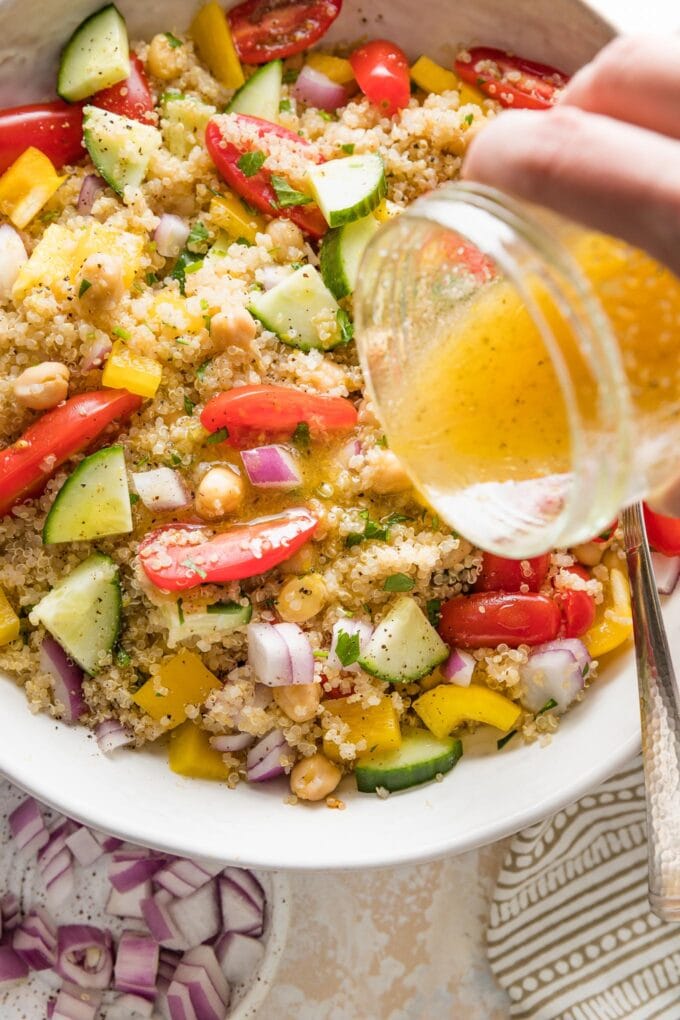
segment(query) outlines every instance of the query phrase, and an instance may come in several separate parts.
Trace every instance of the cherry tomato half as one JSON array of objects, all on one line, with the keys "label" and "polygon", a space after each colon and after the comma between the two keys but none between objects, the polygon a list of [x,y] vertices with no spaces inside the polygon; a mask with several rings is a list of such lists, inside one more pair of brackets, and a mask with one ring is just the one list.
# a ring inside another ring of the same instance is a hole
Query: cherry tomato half
[{"label": "cherry tomato half", "polygon": [[680,519],[659,514],[644,504],[644,516],[649,544],[655,550],[670,557],[680,555]]},{"label": "cherry tomato half", "polygon": [[560,91],[569,82],[569,76],[551,66],[528,60],[491,47],[474,47],[456,60],[455,69],[460,78],[479,89],[488,96],[509,108],[547,109],[554,105]]},{"label": "cherry tomato half", "polygon": [[291,388],[271,385],[238,386],[209,400],[201,414],[201,423],[211,433],[226,427],[228,434],[227,441],[233,446],[241,446],[259,435],[290,437],[300,424],[306,424],[312,435],[353,428],[357,422],[357,412],[353,404],[345,398],[312,394]]},{"label": "cherry tomato half", "polygon": [[482,568],[474,587],[476,591],[496,591],[519,592],[524,585],[528,586],[529,591],[538,592],[546,577],[550,563],[550,555],[546,554],[526,560],[517,560],[509,559],[485,552],[483,555]]},{"label": "cherry tomato half", "polygon": [[502,643],[514,648],[522,644],[538,645],[555,639],[559,634],[561,619],[559,608],[554,599],[538,594],[480,592],[453,598],[442,606],[439,633],[448,644],[468,648],[494,647]]},{"label": "cherry tomato half", "polygon": [[130,74],[127,79],[97,93],[89,100],[91,104],[107,110],[113,113],[147,123],[153,121],[154,102],[144,70],[142,62],[135,54],[130,54]]},{"label": "cherry tomato half", "polygon": [[237,52],[243,62],[251,64],[263,63],[280,58],[285,58],[303,51],[310,47],[324,35],[340,13],[343,0],[246,0],[228,11],[229,25]]},{"label": "cherry tomato half", "polygon": [[71,105],[58,100],[53,102],[13,108],[0,111],[0,174],[4,172],[29,147],[36,147],[49,158],[57,169],[66,164],[75,163],[86,154],[82,144],[82,108],[78,105]]},{"label": "cherry tomato half", "polygon": [[[562,589],[556,592],[555,597],[563,617],[563,637],[574,638],[580,637],[588,631],[595,621],[596,613],[596,607],[594,598],[588,591],[576,589]],[[564,569],[586,581],[590,581],[592,577],[588,570],[583,566],[576,563]]]},{"label": "cherry tomato half", "polygon": [[407,57],[399,47],[386,40],[373,40],[353,51],[349,59],[357,82],[361,90],[373,104],[388,116],[407,106],[410,98],[410,71]]}]

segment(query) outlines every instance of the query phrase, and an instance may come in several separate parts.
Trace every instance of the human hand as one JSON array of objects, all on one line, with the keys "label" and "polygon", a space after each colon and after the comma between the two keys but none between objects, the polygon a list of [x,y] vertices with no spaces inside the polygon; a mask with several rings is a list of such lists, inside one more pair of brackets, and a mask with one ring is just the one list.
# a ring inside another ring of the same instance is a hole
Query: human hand
[{"label": "human hand", "polygon": [[572,78],[555,107],[548,111],[505,111],[481,131],[471,145],[463,167],[463,178],[479,181],[554,210],[591,227],[619,237],[646,251],[680,275],[680,39],[647,36],[616,38]]}]

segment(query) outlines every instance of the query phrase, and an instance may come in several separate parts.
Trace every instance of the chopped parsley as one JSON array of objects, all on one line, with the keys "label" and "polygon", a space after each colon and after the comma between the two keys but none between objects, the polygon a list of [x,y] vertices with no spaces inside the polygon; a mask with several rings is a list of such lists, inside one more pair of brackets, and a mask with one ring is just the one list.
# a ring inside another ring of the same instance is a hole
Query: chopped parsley
[{"label": "chopped parsley", "polygon": [[238,169],[247,177],[251,177],[258,173],[264,164],[266,157],[264,153],[258,150],[252,150],[244,153],[237,162]]},{"label": "chopped parsley", "polygon": [[398,572],[388,576],[385,580],[383,586],[383,590],[390,592],[407,592],[412,590],[415,585],[415,581],[407,575],[403,573]]},{"label": "chopped parsley", "polygon": [[348,313],[343,308],[338,308],[336,315],[336,319],[339,329],[342,344],[343,343],[348,343],[354,338],[354,325]]},{"label": "chopped parsley", "polygon": [[325,660],[329,657],[329,653],[324,650],[316,649],[318,650],[313,650],[313,658],[317,660]]},{"label": "chopped parsley", "polygon": [[129,493],[129,498],[130,506],[133,506],[140,501],[140,497],[137,493]]},{"label": "chopped parsley", "polygon": [[[187,272],[195,271],[199,268],[203,260],[201,255],[192,252],[185,248],[180,254],[176,261],[172,271],[170,275],[172,279],[178,280],[180,292],[184,297],[186,293],[185,289]],[[190,266],[195,266],[194,271]]]},{"label": "chopped parsley", "polygon": [[471,126],[474,120],[474,116],[473,114],[469,114],[464,118],[464,122],[465,122],[467,126]]},{"label": "chopped parsley", "polygon": [[590,663],[586,663],[583,668],[582,672],[582,676],[584,679],[588,676],[590,669]]},{"label": "chopped parsley", "polygon": [[293,109],[291,100],[287,98],[280,100],[279,107],[279,112],[292,112],[292,108]]},{"label": "chopped parsley", "polygon": [[310,443],[310,431],[309,426],[306,422],[302,421],[296,427],[293,433],[292,438],[293,443],[299,448],[303,450],[309,449]]},{"label": "chopped parsley", "polygon": [[271,183],[277,197],[277,208],[284,208],[309,204],[312,202],[312,198],[294,189],[284,177],[272,174],[271,179]]},{"label": "chopped parsley", "polygon": [[355,143],[345,143],[340,146],[342,151],[348,155],[352,155],[355,150]]},{"label": "chopped parsley", "polygon": [[172,453],[170,460],[170,465],[174,467],[179,466],[182,462],[181,457],[176,453]]},{"label": "chopped parsley", "polygon": [[497,749],[500,750],[516,735],[518,731],[516,729],[511,731],[497,741]]},{"label": "chopped parsley", "polygon": [[183,45],[182,41],[178,38],[171,32],[165,32],[164,34],[167,41],[171,48],[174,49],[179,47]]},{"label": "chopped parsley", "polygon": [[437,627],[440,621],[441,613],[441,599],[431,599],[426,602],[426,612],[430,623],[433,627]]},{"label": "chopped parsley", "polygon": [[546,703],[536,714],[539,716],[557,707],[558,705],[557,701],[551,697]]},{"label": "chopped parsley", "polygon": [[183,403],[185,413],[190,416],[192,415],[196,405],[186,396],[184,396]]},{"label": "chopped parsley", "polygon": [[360,653],[360,641],[358,633],[350,634],[340,629],[338,633],[335,650],[337,657],[342,665],[346,667],[354,663],[358,660]]},{"label": "chopped parsley", "polygon": [[208,369],[212,362],[211,358],[207,359],[198,366],[196,370],[196,374],[197,378],[202,382],[205,377],[205,375]]},{"label": "chopped parsley", "polygon": [[130,665],[131,661],[131,657],[127,651],[119,645],[115,652],[115,661],[118,666],[123,667]]},{"label": "chopped parsley", "polygon": [[181,566],[185,567],[190,570],[198,576],[203,580],[207,579],[207,575],[205,571],[197,565],[190,559],[187,559],[181,562]]},{"label": "chopped parsley", "polygon": [[83,279],[81,282],[78,293],[78,297],[80,298],[91,288],[92,284],[89,280]]},{"label": "chopped parsley", "polygon": [[291,84],[296,82],[299,75],[299,71],[297,69],[290,67],[284,69],[282,79],[283,84]]},{"label": "chopped parsley", "polygon": [[189,234],[187,238],[186,246],[191,252],[196,253],[203,254],[207,251],[209,238],[209,232],[203,223],[198,219],[192,226]]},{"label": "chopped parsley", "polygon": [[184,624],[185,620],[183,608],[183,600],[179,597],[177,604],[178,617],[180,626]]},{"label": "chopped parsley", "polygon": [[406,521],[410,519],[398,513],[394,513],[378,522],[371,518],[368,510],[361,510],[360,516],[364,522],[364,528],[363,532],[353,532],[348,534],[345,539],[345,543],[347,547],[352,547],[359,544],[363,541],[373,539],[380,541],[388,541],[390,528],[394,525]]},{"label": "chopped parsley", "polygon": [[228,428],[223,427],[211,434],[206,440],[206,445],[213,445],[225,441],[229,436]]},{"label": "chopped parsley", "polygon": [[322,109],[318,109],[317,112],[318,114],[323,120],[328,122],[337,121],[337,116],[330,112]]},{"label": "chopped parsley", "polygon": [[146,274],[146,282],[148,286],[152,286],[158,282],[158,277],[154,272],[150,272]]},{"label": "chopped parsley", "polygon": [[246,238],[241,236],[236,239],[234,243],[244,246],[248,247],[253,246],[253,242]]},{"label": "chopped parsley", "polygon": [[113,335],[114,335],[125,341],[129,341],[131,337],[130,333],[122,327],[115,326],[112,330]]},{"label": "chopped parsley", "polygon": [[376,445],[382,448],[388,448],[388,443],[387,438],[384,434],[383,436],[379,437],[377,441],[376,440]]}]

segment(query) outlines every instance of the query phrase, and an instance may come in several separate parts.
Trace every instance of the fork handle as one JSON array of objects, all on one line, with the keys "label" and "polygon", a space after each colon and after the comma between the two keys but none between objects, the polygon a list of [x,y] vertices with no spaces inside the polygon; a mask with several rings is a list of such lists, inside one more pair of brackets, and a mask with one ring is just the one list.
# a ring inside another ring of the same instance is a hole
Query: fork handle
[{"label": "fork handle", "polygon": [[641,714],[643,761],[645,779],[649,865],[649,899],[652,910],[665,921],[680,921],[680,693],[666,636],[648,545],[644,538],[644,521],[639,504],[624,511],[635,515],[635,532],[643,539],[626,550],[631,590]]}]

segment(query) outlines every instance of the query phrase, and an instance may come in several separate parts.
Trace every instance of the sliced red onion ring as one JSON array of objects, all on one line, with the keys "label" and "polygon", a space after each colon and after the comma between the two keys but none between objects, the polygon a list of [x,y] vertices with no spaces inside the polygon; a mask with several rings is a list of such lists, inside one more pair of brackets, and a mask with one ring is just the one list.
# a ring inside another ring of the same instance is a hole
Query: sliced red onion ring
[{"label": "sliced red onion ring", "polygon": [[169,904],[173,899],[166,900],[163,891],[154,896],[141,901],[141,907],[144,919],[153,937],[160,945],[169,949],[183,951],[190,947],[188,942],[182,936],[170,913]]},{"label": "sliced red onion ring", "polygon": [[147,880],[129,891],[121,893],[111,887],[105,910],[108,914],[122,918],[143,919],[142,902],[152,896],[152,889],[151,880]]},{"label": "sliced red onion ring", "polygon": [[0,226],[0,301],[4,301],[10,298],[13,286],[19,274],[21,268],[28,258],[22,238],[16,230],[10,225],[5,223]]},{"label": "sliced red onion ring", "polygon": [[4,895],[0,901],[0,914],[2,922],[2,928],[3,932],[8,932],[14,929],[19,925],[21,917],[20,903],[17,896],[14,893],[10,892]]},{"label": "sliced red onion ring", "polygon": [[173,922],[185,942],[190,946],[195,946],[214,938],[220,930],[221,926],[217,883],[213,879],[190,895],[179,899],[175,899],[168,903],[168,911]]},{"label": "sliced red onion ring", "polygon": [[357,661],[344,666],[337,655],[337,644],[340,633],[345,633],[350,637],[359,636],[359,654],[363,653],[373,633],[373,627],[367,622],[350,618],[344,618],[337,621],[333,627],[331,645],[328,658],[326,661],[328,666],[333,669],[357,673],[361,670]]},{"label": "sliced red onion ring", "polygon": [[118,946],[114,971],[114,988],[118,991],[125,992],[153,1000],[156,992],[156,984],[159,960],[159,944],[143,933],[127,931],[121,935]]},{"label": "sliced red onion ring", "polygon": [[258,782],[267,781],[282,775],[286,772],[286,768],[281,763],[281,758],[287,746],[282,730],[273,730],[262,738],[248,751],[247,760],[247,779],[251,782]]},{"label": "sliced red onion ring", "polygon": [[168,1004],[172,1000],[174,986],[183,986],[188,990],[191,1003],[199,1020],[224,1020],[230,999],[230,989],[212,947],[201,945],[185,953],[177,968],[173,981],[168,992]]},{"label": "sliced red onion ring", "polygon": [[58,643],[50,635],[45,635],[42,642],[40,653],[40,660],[41,668],[52,676],[54,697],[63,707],[62,721],[69,723],[75,723],[87,710],[87,705],[82,694],[83,671],[70,659]]},{"label": "sliced red onion ring", "polygon": [[263,909],[248,896],[241,886],[237,885],[228,878],[220,878],[219,883],[223,930],[246,934],[261,934],[264,922]]},{"label": "sliced red onion ring", "polygon": [[259,882],[251,872],[245,869],[233,867],[225,867],[222,872],[222,876],[240,887],[259,908],[264,912],[266,901],[266,896],[263,888]]},{"label": "sliced red onion ring", "polygon": [[175,897],[179,898],[190,895],[217,875],[222,869],[222,865],[208,864],[202,865],[195,861],[180,858],[173,861],[157,872],[154,878],[155,885],[165,889]]},{"label": "sliced red onion ring", "polygon": [[90,925],[75,924],[60,926],[58,930],[58,953],[56,970],[64,979],[80,988],[102,990],[106,989],[111,980],[113,965],[110,933]]},{"label": "sliced red onion ring", "polygon": [[471,682],[476,662],[473,656],[467,652],[460,650],[456,648],[452,648],[449,656],[440,669],[442,675],[450,682],[459,686],[468,687]]},{"label": "sliced red onion ring", "polygon": [[101,992],[90,989],[84,989],[69,983],[63,985],[57,996],[52,1015],[52,1020],[94,1020],[98,1013],[102,998]]},{"label": "sliced red onion ring", "polygon": [[252,745],[256,738],[250,734],[244,733],[235,733],[237,734],[219,735],[210,736],[210,743],[213,748],[221,753],[232,753],[244,750]]},{"label": "sliced red onion ring", "polygon": [[155,875],[164,865],[166,858],[156,855],[144,850],[136,849],[134,850],[120,850],[113,853],[108,870],[109,881],[116,891],[123,893],[133,889]]},{"label": "sliced red onion ring", "polygon": [[254,937],[235,932],[228,932],[219,939],[215,947],[216,954],[224,975],[229,984],[238,985],[246,984],[261,965],[264,954],[264,948],[261,942]]},{"label": "sliced red onion ring", "polygon": [[665,595],[669,595],[673,593],[680,577],[680,556],[671,557],[652,551],[651,556],[654,573],[659,593]]},{"label": "sliced red onion ring", "polygon": [[144,505],[152,511],[161,512],[186,508],[191,502],[191,496],[184,484],[181,475],[176,471],[166,466],[143,472],[132,472],[132,478],[134,487]]},{"label": "sliced red onion ring", "polygon": [[583,672],[571,651],[566,648],[551,648],[546,650],[534,650],[526,663],[520,667],[521,684],[522,688],[520,699],[523,705],[531,711],[538,712],[552,699],[556,702],[556,711],[560,714],[568,708],[585,686]]},{"label": "sliced red onion ring", "polygon": [[273,444],[242,451],[241,456],[245,470],[252,485],[259,488],[279,489],[285,491],[296,488],[302,483],[301,475],[297,465],[290,451],[284,446]]},{"label": "sliced red onion ring", "polygon": [[264,622],[249,623],[247,630],[248,642],[248,661],[259,683],[272,687],[292,684],[292,667],[288,644],[272,624]]},{"label": "sliced red onion ring", "polygon": [[139,996],[130,994],[124,994],[119,996],[108,1007],[106,1013],[106,1020],[151,1020],[154,1013],[154,1002]]},{"label": "sliced red onion ring", "polygon": [[28,966],[32,971],[40,971],[53,968],[57,958],[57,927],[50,915],[43,909],[38,907],[28,914],[14,932],[12,938],[12,946],[14,950]]},{"label": "sliced red onion ring", "polygon": [[329,112],[333,112],[348,103],[348,92],[344,86],[333,81],[325,75],[309,65],[304,65],[291,91],[292,96],[310,106]]},{"label": "sliced red onion ring", "polygon": [[99,195],[106,187],[104,180],[95,174],[89,174],[84,179],[82,183],[77,203],[77,212],[81,215],[90,215],[94,204]]},{"label": "sliced red onion ring", "polygon": [[128,746],[134,742],[134,737],[118,720],[112,719],[108,719],[97,725],[95,729],[95,736],[100,751],[104,754],[109,754],[122,747]]},{"label": "sliced red onion ring", "polygon": [[189,226],[179,217],[173,214],[165,213],[161,215],[159,223],[154,232],[153,237],[159,254],[166,258],[173,258],[179,255],[184,247],[190,232]]},{"label": "sliced red onion ring", "polygon": [[84,867],[88,867],[100,858],[104,852],[100,843],[92,832],[86,826],[81,826],[74,832],[65,838],[65,844],[69,849],[78,863]]},{"label": "sliced red onion ring", "polygon": [[13,838],[18,850],[35,853],[49,842],[50,836],[44,821],[40,808],[35,800],[29,797],[24,800],[9,816],[8,821]]},{"label": "sliced red onion ring", "polygon": [[314,661],[312,648],[307,636],[297,624],[284,622],[274,625],[274,629],[284,640],[287,646],[291,665],[291,684],[308,685],[314,683]]}]

